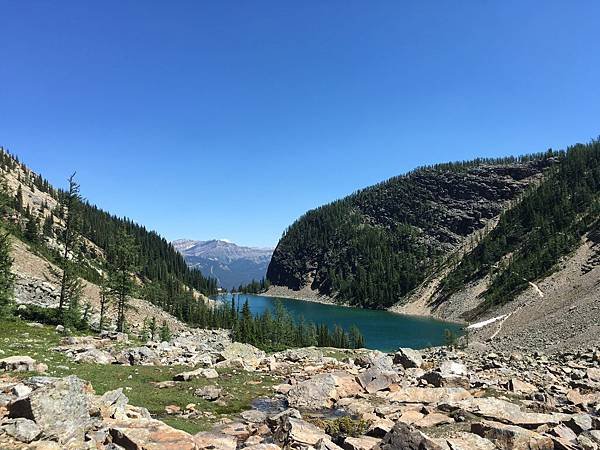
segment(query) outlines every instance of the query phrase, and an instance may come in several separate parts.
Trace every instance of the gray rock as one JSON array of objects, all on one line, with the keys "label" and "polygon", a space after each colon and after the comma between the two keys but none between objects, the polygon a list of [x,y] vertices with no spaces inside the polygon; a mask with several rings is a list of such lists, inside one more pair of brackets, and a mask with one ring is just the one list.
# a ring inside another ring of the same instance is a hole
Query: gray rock
[{"label": "gray rock", "polygon": [[24,418],[32,420],[40,427],[45,437],[53,439],[63,443],[71,440],[82,441],[87,430],[91,427],[92,423],[89,413],[90,406],[88,398],[85,392],[87,388],[85,383],[74,375],[57,380],[34,391],[28,397],[16,401],[9,406],[9,418]]},{"label": "gray rock", "polygon": [[305,445],[313,446],[322,440],[328,438],[324,431],[314,425],[303,420],[284,415],[279,422],[273,434],[275,442],[285,447],[292,445]]},{"label": "gray rock", "polygon": [[36,361],[32,358],[28,356],[11,356],[1,359],[0,360],[0,370],[9,371],[15,371],[19,372],[28,371],[36,371]]},{"label": "gray rock", "polygon": [[592,417],[588,414],[577,414],[569,418],[571,419],[564,423],[568,427],[577,434],[587,431],[591,430],[593,427],[593,421]]},{"label": "gray rock", "polygon": [[266,356],[265,352],[254,347],[252,345],[235,342],[226,347],[219,355],[222,361],[241,359],[243,363],[244,368],[253,370],[259,365]]},{"label": "gray rock", "polygon": [[214,401],[218,399],[221,395],[222,389],[218,387],[213,385],[209,385],[195,390],[194,393],[195,396],[202,398],[208,401]]},{"label": "gray rock", "polygon": [[32,388],[23,384],[20,383],[12,387],[11,392],[12,394],[18,398],[22,398],[27,396],[32,392]]},{"label": "gray rock", "polygon": [[40,435],[42,430],[40,428],[34,421],[24,418],[17,418],[15,419],[10,419],[4,423],[1,427],[8,435],[22,442],[29,443],[34,440]]},{"label": "gray rock", "polygon": [[315,376],[292,387],[287,395],[290,406],[297,408],[315,409],[331,407],[333,403],[338,397],[336,387],[336,380],[331,374],[322,374]]},{"label": "gray rock", "polygon": [[79,353],[74,357],[74,362],[93,364],[93,363],[98,364],[105,365],[114,363],[116,360],[114,356],[107,352],[102,350],[96,349],[92,349]]},{"label": "gray rock", "polygon": [[393,363],[402,365],[402,367],[407,368],[419,368],[423,365],[423,361],[420,351],[409,348],[400,348],[394,356]]},{"label": "gray rock", "polygon": [[393,362],[392,358],[385,354],[379,351],[374,350],[358,355],[355,359],[355,364],[361,367],[368,368],[375,368],[381,370],[393,370]]},{"label": "gray rock", "polygon": [[361,385],[367,392],[372,393],[388,388],[392,384],[399,380],[398,374],[394,371],[388,370],[381,370],[378,368],[371,368],[357,376],[358,380]]},{"label": "gray rock", "polygon": [[385,437],[384,437],[379,445],[379,450],[443,450],[444,448],[428,436],[409,425],[399,421]]},{"label": "gray rock", "polygon": [[512,425],[506,425],[501,423],[489,421],[484,421],[472,424],[471,431],[489,440],[501,450],[554,450],[554,444],[551,437],[542,435],[533,431],[524,429],[520,427]]},{"label": "gray rock", "polygon": [[249,410],[245,411],[240,414],[241,418],[248,422],[253,423],[261,423],[265,422],[267,418],[267,414],[261,411],[257,410]]}]

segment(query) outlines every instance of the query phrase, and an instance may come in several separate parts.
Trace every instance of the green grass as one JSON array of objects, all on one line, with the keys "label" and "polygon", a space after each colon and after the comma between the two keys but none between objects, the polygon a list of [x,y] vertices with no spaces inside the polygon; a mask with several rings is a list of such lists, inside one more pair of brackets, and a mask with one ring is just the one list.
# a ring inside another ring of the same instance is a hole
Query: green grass
[{"label": "green grass", "polygon": [[[61,336],[56,333],[52,327],[31,327],[21,321],[8,322],[2,321],[0,325],[0,358],[15,355],[27,355],[49,366],[48,375],[60,377],[73,374],[91,383],[98,394],[121,387],[130,400],[130,404],[147,408],[153,416],[163,420],[171,426],[193,433],[210,429],[215,422],[221,418],[234,416],[240,412],[250,408],[250,404],[253,399],[270,395],[272,386],[278,382],[274,377],[260,373],[231,370],[219,370],[220,378],[213,380],[200,379],[178,383],[175,387],[159,389],[153,383],[172,379],[174,374],[192,369],[190,367],[164,366],[134,366],[81,364],[73,362],[62,354],[50,350],[59,344]],[[191,403],[195,403],[198,411],[209,412],[214,416],[189,419],[166,415],[164,411],[165,406],[175,404],[182,408]],[[223,391],[222,398],[226,404],[220,405],[194,396],[195,389],[212,384],[219,386]],[[31,373],[14,373],[17,377],[27,378]]]}]

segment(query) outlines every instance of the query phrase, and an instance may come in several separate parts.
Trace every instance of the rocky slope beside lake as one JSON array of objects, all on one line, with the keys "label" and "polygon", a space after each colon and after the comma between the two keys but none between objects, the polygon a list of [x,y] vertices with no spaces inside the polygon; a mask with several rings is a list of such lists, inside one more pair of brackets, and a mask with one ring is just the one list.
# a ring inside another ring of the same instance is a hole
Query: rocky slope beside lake
[{"label": "rocky slope beside lake", "polygon": [[[270,396],[254,403],[255,407],[220,421],[210,430],[193,435],[173,428],[154,418],[140,405],[130,406],[124,392],[118,389],[97,396],[90,385],[76,377],[54,378],[36,375],[29,378],[12,376],[23,371],[41,369],[30,358],[22,357],[0,360],[0,370],[9,370],[0,381],[0,448],[75,449],[153,449],[272,450],[276,449],[365,450],[551,449],[600,449],[600,347],[547,355],[540,352],[494,353],[477,345],[465,350],[439,348],[420,351],[401,349],[391,354],[365,350],[340,351],[312,348],[294,349],[269,355],[246,344],[232,343],[223,332],[184,332],[168,343],[150,343],[141,347],[123,347],[114,336],[67,338],[57,350],[84,364],[84,355],[100,351],[115,359],[102,361],[97,354],[90,359],[109,364],[188,364],[190,369],[174,375],[172,381],[162,383],[162,390],[185,385],[198,376],[215,382],[197,391],[195,395],[216,403],[226,394],[219,386],[220,373],[225,368],[254,372],[263,372],[280,379]],[[167,406],[167,413],[181,420],[203,414],[196,404],[180,405]]]}]

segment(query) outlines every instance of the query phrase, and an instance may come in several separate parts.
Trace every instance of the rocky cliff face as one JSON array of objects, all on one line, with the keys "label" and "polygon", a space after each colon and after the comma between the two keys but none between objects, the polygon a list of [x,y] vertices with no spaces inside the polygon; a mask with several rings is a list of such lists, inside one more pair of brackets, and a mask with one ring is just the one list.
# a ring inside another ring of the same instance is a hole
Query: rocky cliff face
[{"label": "rocky cliff face", "polygon": [[367,307],[385,307],[395,303],[421,282],[439,262],[464,243],[465,239],[485,227],[489,220],[497,216],[529,186],[541,178],[544,169],[553,163],[552,158],[518,162],[513,161],[482,164],[452,165],[417,170],[405,176],[398,177],[358,192],[341,200],[309,212],[292,225],[277,246],[266,274],[272,283],[296,290],[307,287],[330,296],[337,296],[343,301]]}]

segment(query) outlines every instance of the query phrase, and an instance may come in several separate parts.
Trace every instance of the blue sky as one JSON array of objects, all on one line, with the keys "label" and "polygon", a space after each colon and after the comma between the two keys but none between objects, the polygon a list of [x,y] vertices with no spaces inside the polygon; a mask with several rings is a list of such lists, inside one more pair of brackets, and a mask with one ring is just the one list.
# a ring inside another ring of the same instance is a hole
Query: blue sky
[{"label": "blue sky", "polygon": [[110,1],[0,1],[2,36],[0,43],[0,142],[58,186],[76,169],[85,197],[112,213],[126,215],[169,238],[227,238],[245,245],[275,245],[284,228],[307,210],[422,164],[477,157],[526,153],[583,142],[600,134],[600,74],[599,1],[508,1],[264,1]]}]

